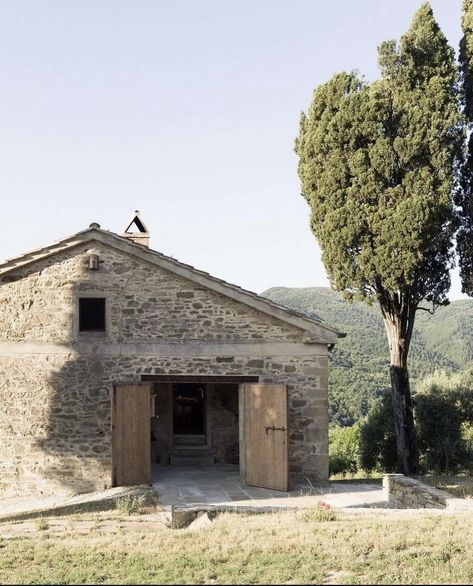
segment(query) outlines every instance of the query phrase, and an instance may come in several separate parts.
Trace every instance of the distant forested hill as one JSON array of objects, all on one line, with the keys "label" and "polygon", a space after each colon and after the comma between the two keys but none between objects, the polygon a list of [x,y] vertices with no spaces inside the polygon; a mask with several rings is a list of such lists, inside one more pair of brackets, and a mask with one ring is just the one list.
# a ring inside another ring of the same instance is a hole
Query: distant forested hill
[{"label": "distant forested hill", "polygon": [[[347,334],[346,338],[341,338],[331,354],[330,391],[330,416],[332,421],[344,425],[349,425],[367,413],[374,400],[389,386],[389,356],[386,336],[378,307],[356,302],[351,303],[345,300],[337,293],[327,288],[292,288],[277,287],[266,290],[262,295],[285,306],[314,315]],[[409,366],[411,380],[414,391],[416,381],[437,369],[457,371],[471,365],[473,361],[473,300],[458,300],[443,308],[438,309],[433,316],[423,311],[418,312],[412,346],[410,351]]]}]

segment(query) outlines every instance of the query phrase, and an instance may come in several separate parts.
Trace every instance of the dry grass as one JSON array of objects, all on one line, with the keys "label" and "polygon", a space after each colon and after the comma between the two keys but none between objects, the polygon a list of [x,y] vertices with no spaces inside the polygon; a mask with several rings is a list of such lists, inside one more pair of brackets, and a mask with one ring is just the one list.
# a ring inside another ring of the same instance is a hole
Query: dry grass
[{"label": "dry grass", "polygon": [[49,527],[49,525],[47,521],[42,516],[38,516],[36,520],[36,526],[39,531],[44,531],[48,529]]},{"label": "dry grass", "polygon": [[473,517],[440,516],[405,518],[391,517],[386,514],[353,516],[336,515],[321,520],[318,513],[311,516],[305,513],[280,513],[282,514],[245,516],[230,514],[221,515],[211,526],[196,533],[188,530],[171,530],[158,523],[150,524],[150,520],[132,525],[134,518],[120,519],[112,517],[105,532],[106,517],[63,519],[64,526],[61,534],[55,533],[56,520],[51,519],[49,529],[33,530],[29,538],[0,539],[0,578],[4,584],[59,583],[199,584],[210,583],[303,583],[376,584],[473,583]]},{"label": "dry grass", "polygon": [[358,472],[349,472],[334,474],[330,475],[330,481],[339,482],[343,481],[350,482],[382,484],[383,473],[361,470],[356,471]]},{"label": "dry grass", "polygon": [[456,497],[461,498],[473,498],[473,477],[464,475],[429,475],[425,476],[419,476],[418,479],[422,482],[435,487],[439,489],[450,493]]}]

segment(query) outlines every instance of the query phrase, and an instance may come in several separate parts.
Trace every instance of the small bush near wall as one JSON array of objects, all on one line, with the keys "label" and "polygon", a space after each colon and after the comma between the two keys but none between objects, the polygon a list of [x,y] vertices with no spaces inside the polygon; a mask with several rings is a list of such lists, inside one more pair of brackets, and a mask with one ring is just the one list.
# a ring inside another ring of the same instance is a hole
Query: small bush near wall
[{"label": "small bush near wall", "polygon": [[336,474],[354,473],[358,471],[360,466],[360,426],[356,424],[351,427],[342,427],[334,426],[329,431],[329,452],[330,456],[329,463],[331,475]]}]

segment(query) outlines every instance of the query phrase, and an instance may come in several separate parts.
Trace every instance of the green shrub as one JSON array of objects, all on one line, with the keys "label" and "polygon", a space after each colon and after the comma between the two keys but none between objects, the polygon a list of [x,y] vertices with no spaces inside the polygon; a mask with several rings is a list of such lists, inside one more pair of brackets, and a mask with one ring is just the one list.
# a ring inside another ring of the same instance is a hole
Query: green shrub
[{"label": "green shrub", "polygon": [[[473,472],[473,368],[460,373],[450,374],[440,371],[428,376],[419,383],[413,396],[414,414],[419,450],[419,464],[421,473],[452,474],[460,472]],[[363,469],[390,472],[395,471],[397,462],[393,411],[391,393],[387,391],[370,412],[360,427],[360,464]]]},{"label": "green shrub", "polygon": [[334,426],[329,431],[329,458],[330,474],[353,473],[359,469],[360,453],[360,428],[358,424],[348,427],[342,427]]},{"label": "green shrub", "polygon": [[467,421],[463,421],[465,422],[462,422],[462,436],[466,446],[468,452],[473,454],[473,424]]},{"label": "green shrub", "polygon": [[415,396],[415,416],[419,447],[421,471],[425,473],[432,472],[438,474],[451,474],[459,472],[468,472],[473,470],[473,459],[471,423],[472,423],[473,383],[470,370],[465,372],[450,375],[443,372],[438,372],[428,377],[422,381]]},{"label": "green shrub", "polygon": [[361,467],[368,471],[378,471],[391,472],[396,469],[397,461],[396,443],[393,410],[391,392],[387,390],[378,401],[360,427],[360,459]]}]

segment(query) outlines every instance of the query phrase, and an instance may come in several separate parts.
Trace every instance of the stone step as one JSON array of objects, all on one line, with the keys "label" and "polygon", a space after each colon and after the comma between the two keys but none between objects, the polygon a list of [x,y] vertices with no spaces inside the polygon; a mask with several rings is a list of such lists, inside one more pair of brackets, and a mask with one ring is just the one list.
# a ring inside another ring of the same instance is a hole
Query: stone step
[{"label": "stone step", "polygon": [[206,454],[215,454],[215,450],[207,446],[208,445],[203,446],[199,446],[190,445],[186,446],[182,445],[175,445],[171,447],[170,452],[174,454],[180,455],[191,454],[199,455]]},{"label": "stone step", "polygon": [[170,465],[183,466],[202,466],[213,465],[215,462],[215,456],[212,454],[181,454],[178,452],[174,452],[170,454]]},{"label": "stone step", "polygon": [[205,435],[178,435],[174,434],[173,439],[174,447],[179,446],[201,446],[205,448],[207,447],[207,443]]},{"label": "stone step", "polygon": [[215,450],[206,446],[190,446],[176,445],[171,448],[169,462],[171,465],[194,466],[203,466],[215,464]]}]

